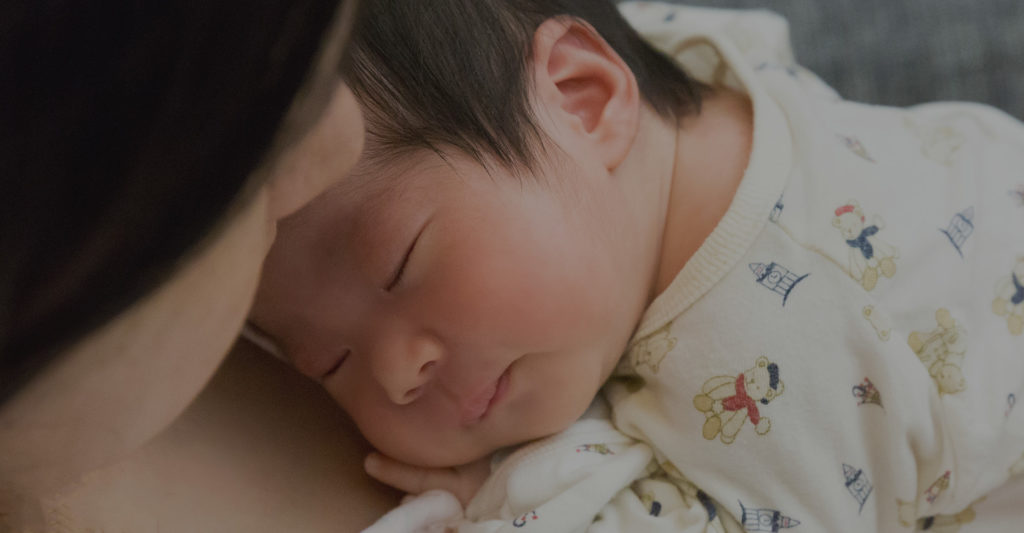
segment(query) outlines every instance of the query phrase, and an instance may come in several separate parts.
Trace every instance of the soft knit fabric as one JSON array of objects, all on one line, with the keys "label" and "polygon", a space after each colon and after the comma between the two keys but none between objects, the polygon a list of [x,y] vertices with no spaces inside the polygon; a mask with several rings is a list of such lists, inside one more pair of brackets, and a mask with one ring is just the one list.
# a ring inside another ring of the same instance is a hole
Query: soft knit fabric
[{"label": "soft knit fabric", "polygon": [[641,3],[624,9],[658,47],[679,57],[692,72],[689,54],[705,72],[750,95],[755,112],[753,155],[735,200],[711,236],[646,314],[618,373],[624,381],[608,385],[616,427],[651,446],[661,462],[670,463],[752,530],[762,531],[750,521],[750,509],[769,509],[807,531],[897,531],[956,516],[961,523],[981,519],[971,504],[1003,487],[1024,460],[1024,414],[1013,407],[1024,390],[1024,314],[1014,277],[1024,275],[1024,210],[1018,193],[1024,181],[1024,125],[998,111],[980,105],[943,103],[896,109],[845,102],[790,60],[783,23],[768,16],[684,9]]},{"label": "soft knit fabric", "polygon": [[493,458],[493,472],[464,512],[450,493],[435,490],[410,498],[363,533],[509,533],[525,531],[536,533],[616,533],[620,532],[669,533],[712,533],[739,532],[742,528],[729,516],[718,516],[716,503],[676,471],[664,469],[655,461],[650,446],[624,435],[612,426],[607,406],[602,398],[597,398],[584,417],[562,433],[514,449],[501,451]]}]

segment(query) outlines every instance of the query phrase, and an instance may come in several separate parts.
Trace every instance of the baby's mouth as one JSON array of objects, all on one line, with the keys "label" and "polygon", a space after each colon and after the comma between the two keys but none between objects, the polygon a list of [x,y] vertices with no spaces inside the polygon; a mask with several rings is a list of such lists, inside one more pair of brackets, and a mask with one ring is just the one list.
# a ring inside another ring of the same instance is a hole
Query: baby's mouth
[{"label": "baby's mouth", "polygon": [[478,394],[469,402],[462,405],[461,416],[461,421],[462,425],[467,426],[473,425],[483,420],[490,411],[492,407],[498,403],[502,398],[508,386],[509,380],[510,367],[505,369],[501,375],[490,385]]}]

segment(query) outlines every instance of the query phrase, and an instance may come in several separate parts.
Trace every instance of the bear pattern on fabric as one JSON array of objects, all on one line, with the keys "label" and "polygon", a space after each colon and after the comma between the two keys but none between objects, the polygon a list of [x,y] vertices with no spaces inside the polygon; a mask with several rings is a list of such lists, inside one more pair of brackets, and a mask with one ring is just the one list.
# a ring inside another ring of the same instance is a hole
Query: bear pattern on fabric
[{"label": "bear pattern on fabric", "polygon": [[652,373],[657,373],[661,362],[664,358],[676,345],[677,339],[670,335],[671,321],[654,333],[640,340],[629,352],[629,358],[634,368],[638,369],[642,366],[646,366]]},{"label": "bear pattern on fabric", "polygon": [[851,200],[835,209],[832,225],[839,230],[849,249],[849,273],[868,292],[875,288],[880,277],[892,278],[897,271],[896,263],[899,253],[897,248],[885,242],[877,235],[885,226],[883,219],[877,215],[873,216],[871,225],[866,223],[866,216],[856,200]]},{"label": "bear pattern on fabric", "polygon": [[935,162],[947,167],[953,165],[960,149],[966,143],[966,136],[951,126],[943,124],[930,124],[916,121],[908,117],[905,120],[905,127],[920,139],[922,155]]},{"label": "bear pattern on fabric", "polygon": [[760,415],[760,407],[768,404],[784,392],[784,384],[780,378],[778,365],[769,361],[767,357],[762,356],[757,359],[755,366],[736,376],[716,376],[705,381],[700,392],[693,400],[694,407],[706,417],[701,433],[706,440],[713,440],[717,437],[725,444],[731,444],[745,423],[749,419],[757,435],[765,435],[771,428],[770,419]]},{"label": "bear pattern on fabric", "polygon": [[1016,337],[1024,332],[1024,256],[1020,256],[1016,260],[1009,275],[999,280],[996,285],[994,299],[992,305],[993,312],[998,316],[1005,317],[1009,332]]},{"label": "bear pattern on fabric", "polygon": [[958,326],[948,310],[941,307],[934,315],[939,327],[925,332],[914,331],[909,335],[908,344],[921,361],[935,382],[940,394],[956,394],[966,389],[966,382],[960,366],[966,354],[967,345],[966,334],[962,327]]}]

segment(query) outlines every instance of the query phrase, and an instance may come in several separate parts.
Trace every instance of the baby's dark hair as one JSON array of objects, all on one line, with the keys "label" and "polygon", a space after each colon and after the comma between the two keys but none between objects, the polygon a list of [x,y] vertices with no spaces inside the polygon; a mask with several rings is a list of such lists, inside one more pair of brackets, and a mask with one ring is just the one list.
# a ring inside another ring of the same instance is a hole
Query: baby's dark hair
[{"label": "baby's dark hair", "polygon": [[634,73],[643,99],[662,117],[675,121],[699,110],[701,94],[705,88],[641,38],[609,0],[372,0],[366,2],[367,17],[353,43],[343,73],[364,110],[369,144],[386,153],[421,148],[442,154],[451,149],[462,151],[482,163],[492,160],[510,169],[532,166],[543,137],[535,122],[529,104],[531,75],[528,66],[535,30],[547,19],[571,16],[592,25]]}]

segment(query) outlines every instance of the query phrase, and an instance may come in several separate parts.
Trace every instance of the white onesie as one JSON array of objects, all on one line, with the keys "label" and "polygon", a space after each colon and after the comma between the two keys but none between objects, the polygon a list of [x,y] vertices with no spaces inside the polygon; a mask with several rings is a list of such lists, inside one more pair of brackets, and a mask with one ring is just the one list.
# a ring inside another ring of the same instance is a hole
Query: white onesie
[{"label": "white onesie", "polygon": [[583,418],[561,433],[496,455],[493,460],[493,472],[464,512],[453,495],[442,491],[431,491],[407,500],[363,533],[441,533],[449,530],[464,533],[512,533],[516,532],[547,533],[613,533],[620,532],[671,533],[721,533],[741,530],[730,516],[718,516],[716,503],[677,472],[665,472],[655,460],[650,447],[623,434],[611,425],[607,404],[598,397]]},{"label": "white onesie", "polygon": [[754,24],[739,17],[710,24],[690,11],[651,3],[623,8],[659,47],[679,57],[690,71],[748,92],[754,107],[754,142],[749,167],[726,215],[669,287],[648,309],[619,371],[624,380],[607,386],[616,427],[643,441],[738,518],[748,531],[893,531],[936,525],[935,514],[966,523],[982,516],[971,504],[1001,488],[1024,463],[1024,412],[1013,409],[1024,388],[1024,124],[982,105],[942,103],[901,109],[844,102],[815,77],[790,61],[783,24]]},{"label": "white onesie", "polygon": [[[599,443],[616,454],[600,455],[568,481],[538,473],[559,471],[555,454],[532,473],[492,479],[472,504],[457,531],[687,531],[1021,531],[1024,483],[1007,480],[1024,469],[1024,413],[1014,408],[1024,386],[1024,125],[996,110],[976,104],[930,104],[903,109],[849,103],[792,60],[785,20],[770,13],[702,9],[643,2],[623,5],[623,13],[653,44],[679,61],[696,78],[747,92],[754,107],[754,140],[749,166],[729,210],[695,255],[647,311],[614,380],[606,387],[616,427],[643,444],[637,444],[605,426],[587,442],[553,437],[560,447]],[[552,448],[531,446],[514,454],[505,472],[522,471]],[[625,457],[639,458],[642,449],[653,456],[653,462],[640,469]],[[663,508],[679,520],[669,523]]]}]

